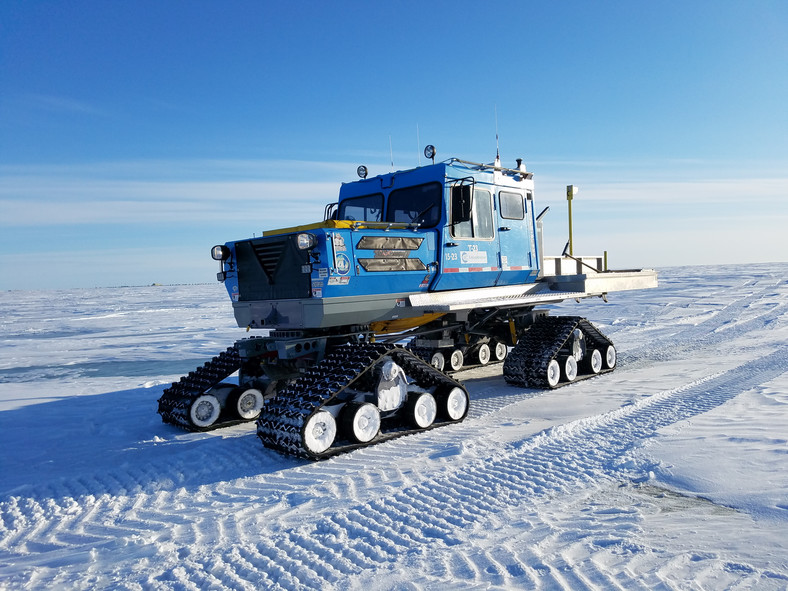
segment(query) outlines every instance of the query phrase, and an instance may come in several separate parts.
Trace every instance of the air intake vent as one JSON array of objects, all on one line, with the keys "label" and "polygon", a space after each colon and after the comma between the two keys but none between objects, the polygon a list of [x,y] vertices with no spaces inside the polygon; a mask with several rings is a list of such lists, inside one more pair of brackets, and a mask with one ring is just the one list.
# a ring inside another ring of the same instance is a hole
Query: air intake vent
[{"label": "air intake vent", "polygon": [[236,242],[236,256],[238,272],[239,302],[260,301],[307,298],[311,297],[311,274],[304,272],[304,267],[310,261],[307,250],[300,250],[295,246],[295,235],[266,237]]},{"label": "air intake vent", "polygon": [[269,279],[273,282],[272,280],[287,242],[284,240],[270,240],[272,241],[257,242],[252,245],[257,258]]}]

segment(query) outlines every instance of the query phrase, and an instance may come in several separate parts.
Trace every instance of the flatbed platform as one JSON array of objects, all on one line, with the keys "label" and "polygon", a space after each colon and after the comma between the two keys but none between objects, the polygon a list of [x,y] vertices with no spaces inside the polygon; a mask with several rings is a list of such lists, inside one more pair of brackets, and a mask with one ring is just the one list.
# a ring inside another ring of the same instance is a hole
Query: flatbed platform
[{"label": "flatbed platform", "polygon": [[423,309],[425,313],[432,312],[450,312],[477,308],[494,307],[512,307],[558,303],[568,299],[579,299],[605,296],[609,293],[657,287],[657,271],[649,269],[636,270],[592,272],[568,275],[548,275],[531,284],[438,292],[421,293],[410,295],[408,299],[411,307]]}]

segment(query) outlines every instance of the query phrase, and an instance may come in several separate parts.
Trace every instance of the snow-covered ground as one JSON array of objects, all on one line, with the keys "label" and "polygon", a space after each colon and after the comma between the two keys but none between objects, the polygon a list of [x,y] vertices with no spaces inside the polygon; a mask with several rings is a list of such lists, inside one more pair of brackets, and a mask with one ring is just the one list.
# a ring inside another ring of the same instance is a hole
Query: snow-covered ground
[{"label": "snow-covered ground", "polygon": [[548,392],[507,387],[495,367],[460,373],[472,396],[472,409],[465,422],[316,463],[283,457],[260,446],[251,423],[202,434],[186,433],[161,423],[155,404],[165,386],[246,334],[234,326],[230,303],[220,285],[0,293],[0,587],[12,589],[511,589],[787,589],[788,578],[788,264],[674,268],[661,271],[659,289],[611,296],[611,301],[567,302],[553,312],[587,316],[615,341],[620,357],[616,373]]}]

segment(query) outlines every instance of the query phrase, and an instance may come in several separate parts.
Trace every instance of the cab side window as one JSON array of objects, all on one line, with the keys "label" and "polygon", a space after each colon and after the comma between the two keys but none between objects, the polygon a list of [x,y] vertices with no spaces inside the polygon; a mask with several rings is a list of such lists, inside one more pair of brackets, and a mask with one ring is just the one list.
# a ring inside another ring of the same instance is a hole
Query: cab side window
[{"label": "cab side window", "polygon": [[491,239],[494,235],[494,220],[491,193],[486,190],[474,188],[472,193],[473,197],[470,203],[471,187],[467,185],[454,187],[452,191],[452,210],[451,233],[454,238],[462,238]]},{"label": "cab side window", "polygon": [[522,194],[511,192],[499,191],[500,213],[502,218],[506,219],[521,220],[525,218],[525,203]]},{"label": "cab side window", "polygon": [[451,232],[453,237],[458,238],[473,238],[472,215],[472,185],[463,184],[452,187],[451,194]]},{"label": "cab side window", "polygon": [[489,191],[476,189],[474,193],[474,238],[488,239],[493,238],[494,232],[493,215],[491,195]]}]

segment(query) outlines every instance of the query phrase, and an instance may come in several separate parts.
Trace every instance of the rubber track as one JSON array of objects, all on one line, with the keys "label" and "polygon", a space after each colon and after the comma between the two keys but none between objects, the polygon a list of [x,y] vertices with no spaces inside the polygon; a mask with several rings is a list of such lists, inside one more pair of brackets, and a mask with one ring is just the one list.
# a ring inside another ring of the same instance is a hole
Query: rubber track
[{"label": "rubber track", "polygon": [[[547,381],[547,369],[549,364],[560,352],[576,328],[580,328],[586,338],[588,351],[597,348],[601,350],[613,343],[585,318],[572,316],[547,317],[539,318],[520,339],[504,362],[503,375],[508,384],[516,386],[545,389],[550,387]],[[580,374],[582,366],[579,363],[577,381],[612,371],[612,369],[604,368],[597,374],[590,373]],[[556,387],[570,384],[563,377]]]},{"label": "rubber track", "polygon": [[182,428],[193,431],[206,431],[242,422],[238,419],[222,420],[222,416],[210,427],[196,427],[189,418],[189,408],[194,400],[218,384],[240,368],[241,361],[238,350],[234,345],[179,380],[164,390],[158,401],[158,412],[162,417],[163,422],[175,425]]},{"label": "rubber track", "polygon": [[[303,447],[303,428],[310,417],[339,396],[342,391],[356,383],[362,375],[384,357],[389,355],[405,372],[406,376],[418,386],[426,389],[434,386],[463,387],[460,383],[437,370],[404,348],[385,344],[354,344],[337,347],[318,364],[281,391],[272,399],[267,402],[257,422],[257,433],[264,446],[291,455],[313,459],[321,459],[404,435],[425,430],[392,425],[390,419],[384,419],[381,434],[368,444],[348,443],[342,444],[339,433],[337,443],[322,454],[313,454]],[[437,419],[430,428],[450,422]]]}]

